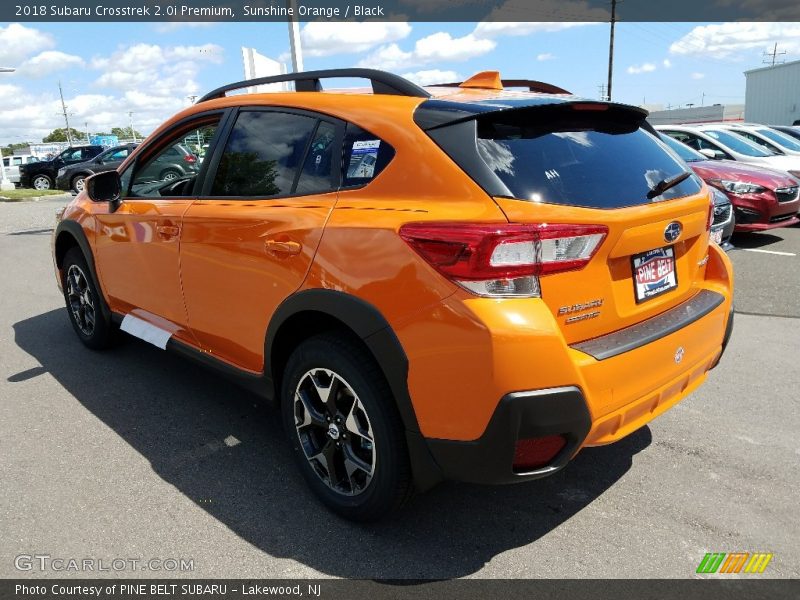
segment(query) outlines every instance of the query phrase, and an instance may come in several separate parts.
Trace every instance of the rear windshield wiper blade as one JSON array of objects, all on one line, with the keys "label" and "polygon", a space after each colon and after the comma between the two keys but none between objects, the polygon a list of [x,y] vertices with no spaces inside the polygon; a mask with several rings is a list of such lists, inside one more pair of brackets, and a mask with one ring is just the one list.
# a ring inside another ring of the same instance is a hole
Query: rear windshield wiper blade
[{"label": "rear windshield wiper blade", "polygon": [[686,180],[692,173],[688,171],[681,173],[670,179],[662,180],[655,185],[647,194],[647,198],[652,200],[652,199],[661,195],[668,190]]}]

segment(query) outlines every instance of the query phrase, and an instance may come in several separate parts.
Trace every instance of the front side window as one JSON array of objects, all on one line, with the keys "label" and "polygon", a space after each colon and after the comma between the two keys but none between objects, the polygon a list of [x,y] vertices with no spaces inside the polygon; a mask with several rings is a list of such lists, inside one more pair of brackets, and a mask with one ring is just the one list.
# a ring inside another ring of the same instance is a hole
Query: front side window
[{"label": "front side window", "polygon": [[219,117],[215,116],[193,126],[188,126],[178,134],[171,137],[153,153],[146,153],[144,158],[138,160],[122,174],[123,190],[127,189],[130,180],[128,197],[185,196],[191,194],[195,180],[201,169],[204,160],[190,150],[190,146],[195,139],[210,140],[213,136],[219,123]]},{"label": "front side window", "polygon": [[295,194],[295,179],[301,166],[306,174],[306,184],[312,186],[313,169],[306,172],[304,161],[308,147],[317,127],[317,119],[301,115],[267,111],[246,111],[239,114],[222,154],[211,192],[215,196],[238,196],[259,197],[282,196]]},{"label": "front side window", "polygon": [[760,147],[737,135],[723,130],[703,130],[705,134],[736,152],[745,156],[758,157],[767,157],[773,154],[769,151]]},{"label": "front side window", "polygon": [[82,158],[82,149],[76,149],[74,150],[67,150],[63,152],[60,156],[64,161],[80,161]]}]

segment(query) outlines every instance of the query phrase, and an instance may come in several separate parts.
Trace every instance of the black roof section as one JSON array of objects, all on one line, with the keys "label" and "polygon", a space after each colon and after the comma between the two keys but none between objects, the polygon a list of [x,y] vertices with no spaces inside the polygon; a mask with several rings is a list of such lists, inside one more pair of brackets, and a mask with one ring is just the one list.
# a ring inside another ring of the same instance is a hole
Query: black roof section
[{"label": "black roof section", "polygon": [[428,98],[432,95],[421,87],[400,76],[380,70],[359,68],[338,69],[309,71],[245,80],[219,87],[200,98],[197,103],[224,97],[228,92],[249,87],[267,84],[289,82],[295,82],[295,92],[309,92],[322,91],[321,80],[333,78],[352,78],[367,79],[371,82],[373,93],[377,94],[406,96],[411,97]]}]

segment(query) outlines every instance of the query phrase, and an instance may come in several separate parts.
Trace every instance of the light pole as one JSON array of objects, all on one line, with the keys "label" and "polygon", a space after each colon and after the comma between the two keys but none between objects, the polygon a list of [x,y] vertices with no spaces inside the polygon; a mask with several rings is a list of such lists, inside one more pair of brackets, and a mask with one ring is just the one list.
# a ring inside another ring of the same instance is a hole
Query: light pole
[{"label": "light pole", "polygon": [[133,111],[129,111],[128,113],[129,117],[129,124],[131,135],[135,144],[138,142],[133,124],[133,118],[132,120]]},{"label": "light pole", "polygon": [[299,23],[297,20],[297,4],[296,0],[287,0],[287,6],[293,9],[293,17],[289,18],[288,23],[292,64],[292,68],[295,73],[303,71],[303,61]]},{"label": "light pole", "polygon": [[[5,173],[5,169],[3,160],[2,149],[0,149],[0,191],[8,191],[14,189],[14,184],[6,179]],[[16,70],[14,68],[0,67],[0,72],[7,73],[13,72]]]}]

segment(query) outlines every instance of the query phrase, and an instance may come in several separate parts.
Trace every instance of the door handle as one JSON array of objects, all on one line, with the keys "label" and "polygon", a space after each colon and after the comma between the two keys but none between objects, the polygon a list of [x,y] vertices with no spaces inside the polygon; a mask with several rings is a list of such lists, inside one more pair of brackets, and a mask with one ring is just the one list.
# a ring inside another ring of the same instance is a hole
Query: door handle
[{"label": "door handle", "polygon": [[289,240],[286,241],[282,241],[271,239],[265,241],[265,251],[269,254],[277,256],[282,255],[296,255],[300,253],[302,249],[302,245],[298,242]]},{"label": "door handle", "polygon": [[162,225],[158,225],[156,228],[158,234],[163,237],[167,238],[178,237],[180,230],[180,228],[176,226]]}]

